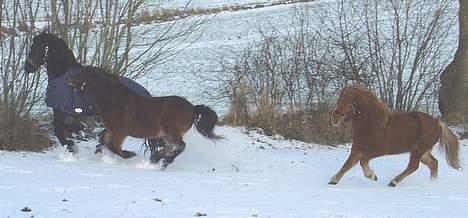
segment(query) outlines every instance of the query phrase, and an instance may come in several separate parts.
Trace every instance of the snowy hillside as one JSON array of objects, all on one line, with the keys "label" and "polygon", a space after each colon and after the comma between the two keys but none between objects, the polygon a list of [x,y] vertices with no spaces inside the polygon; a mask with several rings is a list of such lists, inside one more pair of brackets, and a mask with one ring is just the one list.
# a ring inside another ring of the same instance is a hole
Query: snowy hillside
[{"label": "snowy hillside", "polygon": [[[438,181],[430,181],[428,169],[423,166],[395,188],[387,187],[389,180],[404,169],[407,163],[408,155],[388,156],[375,160],[371,163],[380,180],[376,182],[365,179],[359,167],[353,168],[336,187],[327,185],[329,179],[343,163],[348,154],[348,146],[331,149],[327,147],[263,136],[256,133],[245,134],[240,128],[220,127],[216,131],[227,138],[215,144],[192,130],[186,135],[187,149],[165,172],[149,163],[140,148],[142,140],[130,139],[125,142],[125,148],[138,152],[138,156],[127,161],[107,152],[101,155],[94,155],[94,143],[80,143],[80,154],[75,157],[66,154],[63,148],[56,148],[44,153],[22,153],[0,152],[0,214],[4,217],[193,217],[197,216],[218,217],[465,217],[468,212],[468,171],[456,171],[448,167],[443,158],[437,155],[440,165]],[[468,141],[464,141],[462,156],[468,157]]]}]

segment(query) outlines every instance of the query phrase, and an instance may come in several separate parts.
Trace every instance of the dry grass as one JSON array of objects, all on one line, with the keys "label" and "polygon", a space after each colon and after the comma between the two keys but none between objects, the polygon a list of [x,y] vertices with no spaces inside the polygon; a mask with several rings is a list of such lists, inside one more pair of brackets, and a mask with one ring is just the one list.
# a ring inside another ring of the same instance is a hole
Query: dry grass
[{"label": "dry grass", "polygon": [[0,150],[17,151],[32,151],[37,152],[42,151],[48,148],[51,143],[50,142],[47,132],[39,127],[37,121],[33,119],[28,116],[21,115],[13,111],[0,111]]},{"label": "dry grass", "polygon": [[344,143],[351,141],[351,129],[349,124],[339,128],[333,127],[331,124],[329,115],[332,108],[326,105],[323,105],[313,110],[300,110],[292,112],[291,111],[281,112],[277,107],[269,107],[265,105],[260,108],[253,111],[247,110],[248,106],[245,100],[238,100],[231,103],[229,113],[223,117],[223,123],[236,126],[258,127],[263,129],[264,133],[268,135],[277,134],[284,136],[285,138],[327,145],[332,145]]}]

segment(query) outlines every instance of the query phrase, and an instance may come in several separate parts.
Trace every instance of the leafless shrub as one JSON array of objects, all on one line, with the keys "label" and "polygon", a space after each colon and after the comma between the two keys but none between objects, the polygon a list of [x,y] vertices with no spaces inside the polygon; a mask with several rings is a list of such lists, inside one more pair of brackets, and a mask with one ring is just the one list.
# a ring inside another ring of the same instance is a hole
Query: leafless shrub
[{"label": "leafless shrub", "polygon": [[49,144],[48,138],[46,133],[38,127],[36,122],[31,117],[35,105],[41,98],[41,92],[40,85],[42,80],[39,74],[29,77],[23,72],[23,66],[26,53],[29,47],[32,36],[28,23],[32,22],[36,19],[35,12],[38,3],[34,1],[18,0],[3,2],[0,6],[0,26],[2,27],[0,35],[0,123],[0,149],[37,151],[45,149]]}]

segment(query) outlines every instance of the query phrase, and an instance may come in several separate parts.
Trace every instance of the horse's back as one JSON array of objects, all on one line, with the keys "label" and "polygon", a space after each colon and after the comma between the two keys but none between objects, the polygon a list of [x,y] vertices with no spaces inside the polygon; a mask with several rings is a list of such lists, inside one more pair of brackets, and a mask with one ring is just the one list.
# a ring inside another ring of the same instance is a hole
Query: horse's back
[{"label": "horse's back", "polygon": [[410,150],[421,146],[425,147],[434,145],[438,140],[440,136],[440,126],[438,120],[426,113],[420,112],[394,112],[389,120],[389,124],[387,127],[387,131],[390,133],[389,136],[390,143],[396,146],[406,147]]}]

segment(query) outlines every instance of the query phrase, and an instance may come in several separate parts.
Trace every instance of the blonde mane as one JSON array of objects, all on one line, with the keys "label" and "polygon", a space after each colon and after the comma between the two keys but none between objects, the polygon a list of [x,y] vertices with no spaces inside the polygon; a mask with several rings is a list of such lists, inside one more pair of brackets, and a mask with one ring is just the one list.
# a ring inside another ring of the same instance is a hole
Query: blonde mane
[{"label": "blonde mane", "polygon": [[391,113],[390,109],[377,97],[374,93],[360,85],[354,85],[345,88],[343,92],[350,92],[351,95],[355,97],[355,105],[357,112],[361,115],[361,117],[372,124],[376,127],[384,127],[388,121],[388,117]]}]

